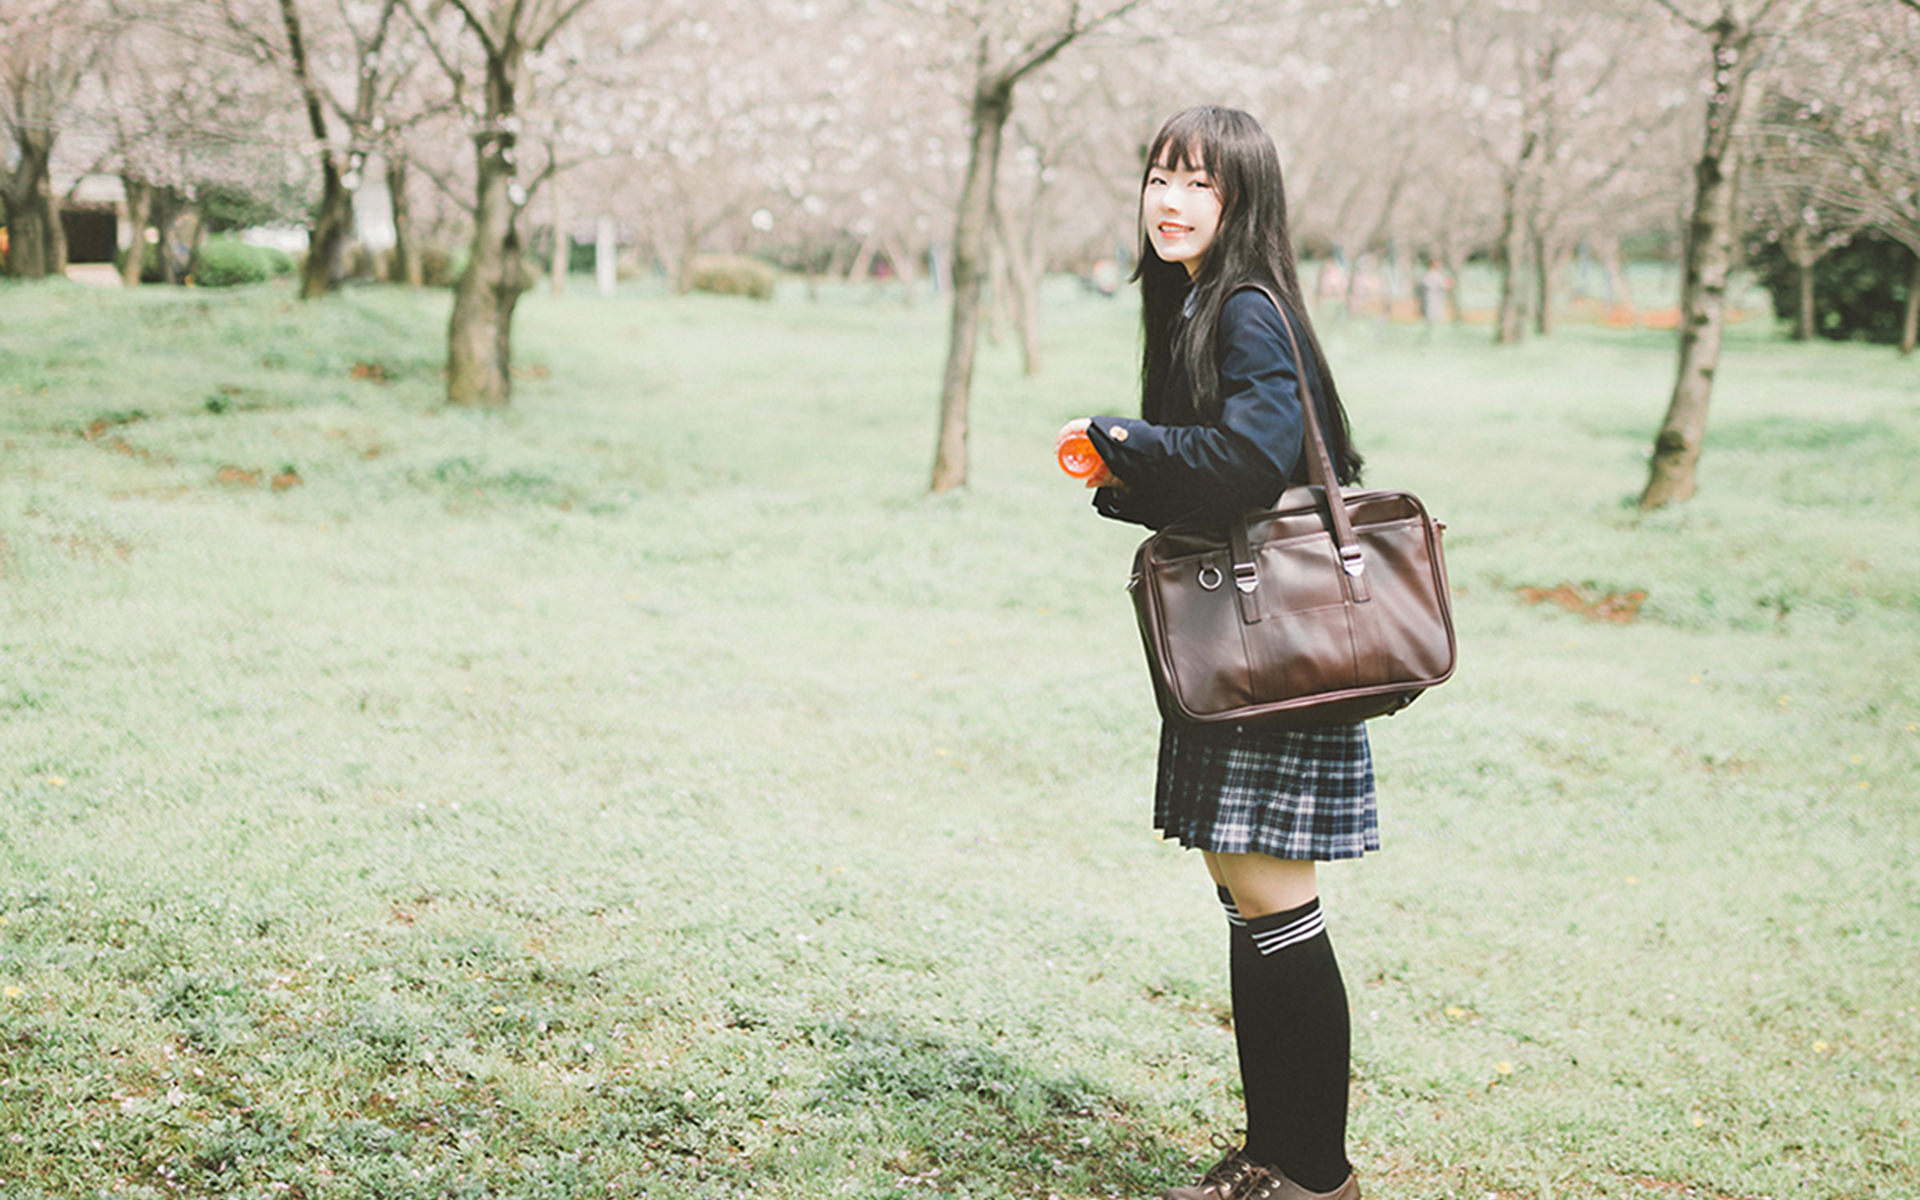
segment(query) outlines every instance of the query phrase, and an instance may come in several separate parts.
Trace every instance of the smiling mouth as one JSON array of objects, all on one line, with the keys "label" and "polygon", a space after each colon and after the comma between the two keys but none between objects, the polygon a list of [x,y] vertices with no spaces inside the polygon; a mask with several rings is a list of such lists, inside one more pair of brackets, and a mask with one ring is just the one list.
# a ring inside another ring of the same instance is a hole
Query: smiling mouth
[{"label": "smiling mouth", "polygon": [[1162,223],[1157,226],[1163,236],[1177,236],[1191,232],[1192,227],[1166,223]]}]

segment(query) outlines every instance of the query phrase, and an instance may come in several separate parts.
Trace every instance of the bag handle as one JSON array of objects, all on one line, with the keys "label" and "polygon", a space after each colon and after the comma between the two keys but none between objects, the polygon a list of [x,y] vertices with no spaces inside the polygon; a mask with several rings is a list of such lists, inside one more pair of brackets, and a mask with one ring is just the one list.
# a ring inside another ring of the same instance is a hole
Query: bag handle
[{"label": "bag handle", "polygon": [[1308,379],[1308,359],[1300,351],[1300,340],[1294,336],[1294,324],[1286,315],[1286,305],[1264,284],[1247,284],[1273,303],[1273,309],[1281,318],[1281,328],[1286,336],[1286,348],[1294,350],[1294,369],[1300,377],[1300,408],[1306,417],[1306,433],[1302,438],[1302,449],[1308,456],[1308,483],[1318,485],[1327,495],[1327,506],[1331,511],[1334,540],[1340,542],[1340,558],[1350,576],[1358,576],[1367,568],[1361,559],[1359,543],[1340,491],[1340,477],[1332,465],[1332,454],[1319,424],[1319,407]]}]

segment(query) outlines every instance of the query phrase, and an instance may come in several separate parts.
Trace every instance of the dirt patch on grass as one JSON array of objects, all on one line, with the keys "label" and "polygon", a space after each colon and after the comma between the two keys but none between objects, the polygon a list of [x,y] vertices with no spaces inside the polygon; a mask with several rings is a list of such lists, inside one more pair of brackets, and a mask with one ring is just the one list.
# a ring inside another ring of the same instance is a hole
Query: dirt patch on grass
[{"label": "dirt patch on grass", "polygon": [[1635,620],[1648,593],[1638,589],[1625,592],[1601,592],[1578,585],[1564,582],[1550,588],[1525,586],[1516,589],[1516,593],[1526,604],[1533,605],[1551,602],[1593,620],[1624,624]]},{"label": "dirt patch on grass", "polygon": [[304,485],[304,481],[295,469],[289,466],[269,476],[264,470],[224,464],[215,471],[214,483],[230,487],[243,488],[259,486],[265,480],[276,494]]},{"label": "dirt patch on grass", "polygon": [[[138,409],[127,412],[104,414],[89,422],[80,434],[87,442],[98,442],[113,429],[146,420],[146,414]],[[120,441],[116,437],[113,442]]]}]

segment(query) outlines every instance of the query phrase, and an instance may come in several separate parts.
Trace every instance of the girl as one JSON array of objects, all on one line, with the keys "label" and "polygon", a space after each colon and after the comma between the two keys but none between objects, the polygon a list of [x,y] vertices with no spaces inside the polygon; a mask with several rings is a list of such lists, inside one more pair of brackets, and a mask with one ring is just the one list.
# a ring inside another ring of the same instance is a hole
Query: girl
[{"label": "girl", "polygon": [[[1272,504],[1289,481],[1305,478],[1300,380],[1307,379],[1340,481],[1357,482],[1362,458],[1351,448],[1345,412],[1307,319],[1290,244],[1281,170],[1274,144],[1252,116],[1208,105],[1169,118],[1152,143],[1141,191],[1139,279],[1143,295],[1142,418],[1081,418],[1061,433],[1086,432],[1104,464],[1088,482],[1101,515],[1154,527],[1231,518]],[[1229,921],[1231,996],[1246,1112],[1247,1139],[1192,1186],[1171,1188],[1162,1200],[1358,1200],[1359,1190],[1345,1151],[1350,1030],[1347,998],[1320,911],[1314,862],[1357,857],[1379,847],[1370,749],[1363,724],[1298,730],[1166,724],[1161,734],[1154,820],[1163,835],[1202,852]],[[1308,361],[1296,363],[1273,302],[1259,286],[1283,299]]]}]

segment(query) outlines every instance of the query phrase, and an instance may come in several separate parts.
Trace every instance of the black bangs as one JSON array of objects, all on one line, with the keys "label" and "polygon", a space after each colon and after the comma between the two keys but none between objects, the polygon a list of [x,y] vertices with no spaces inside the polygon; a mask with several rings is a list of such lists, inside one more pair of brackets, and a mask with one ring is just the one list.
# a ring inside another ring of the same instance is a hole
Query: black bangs
[{"label": "black bangs", "polygon": [[1209,170],[1208,161],[1215,156],[1209,153],[1218,143],[1221,133],[1219,111],[1211,106],[1203,106],[1180,113],[1165,125],[1153,143],[1144,168],[1150,170],[1157,165],[1184,171]]},{"label": "black bangs", "polygon": [[1200,144],[1201,138],[1191,135],[1183,138],[1164,137],[1156,142],[1148,158],[1146,169],[1150,171],[1156,167],[1184,171],[1200,171],[1206,169],[1204,149]]}]

